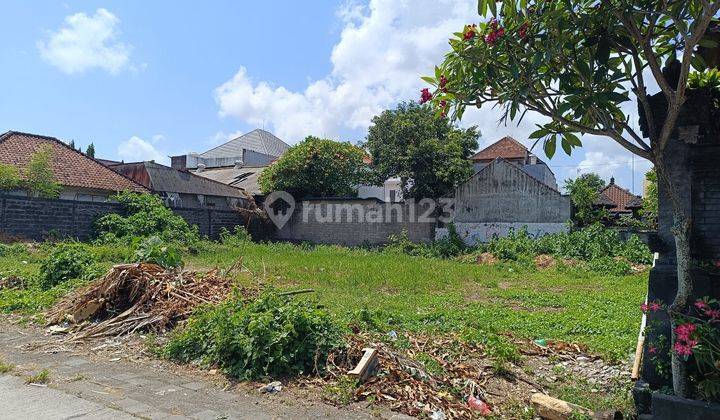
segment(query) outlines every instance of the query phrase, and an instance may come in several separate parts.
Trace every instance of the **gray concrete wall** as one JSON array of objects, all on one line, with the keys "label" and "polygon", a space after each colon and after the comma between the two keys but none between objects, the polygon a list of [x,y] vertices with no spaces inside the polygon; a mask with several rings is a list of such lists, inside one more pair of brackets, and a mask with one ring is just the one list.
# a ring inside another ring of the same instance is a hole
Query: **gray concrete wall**
[{"label": "gray concrete wall", "polygon": [[[111,213],[122,213],[122,207],[119,203],[78,201],[72,200],[32,198],[7,195],[0,195],[0,234],[7,236],[31,240],[43,240],[50,234],[65,237],[77,238],[83,240],[92,237],[94,221],[104,215]],[[201,235],[217,238],[222,227],[230,229],[238,225],[248,227],[251,232],[263,236],[268,236],[267,230],[259,219],[250,219],[237,211],[202,208],[172,208],[173,212],[184,218],[189,224],[198,226]]]},{"label": "gray concrete wall", "polygon": [[[481,243],[486,243],[497,237],[503,237],[508,236],[510,232],[517,232],[523,229],[527,231],[529,235],[535,237],[562,232],[566,232],[570,229],[567,223],[504,223],[500,222],[482,223],[467,223],[459,222],[454,224],[456,231],[465,243],[469,245],[475,245]],[[436,231],[436,239],[440,239],[448,236],[448,228],[438,228]]]},{"label": "gray concrete wall", "polygon": [[336,244],[348,246],[369,245],[378,245],[387,243],[389,236],[400,234],[403,230],[407,231],[410,240],[416,242],[428,242],[434,239],[435,222],[432,216],[428,214],[429,208],[420,205],[403,203],[382,203],[375,200],[313,200],[298,204],[289,220],[276,234],[276,239],[298,242],[308,242],[326,244]]},{"label": "gray concrete wall", "polygon": [[455,196],[454,222],[479,223],[497,222],[508,223],[564,223],[571,218],[571,205],[570,198],[532,178],[518,168],[504,161],[496,161],[472,177],[466,182],[457,188]]}]

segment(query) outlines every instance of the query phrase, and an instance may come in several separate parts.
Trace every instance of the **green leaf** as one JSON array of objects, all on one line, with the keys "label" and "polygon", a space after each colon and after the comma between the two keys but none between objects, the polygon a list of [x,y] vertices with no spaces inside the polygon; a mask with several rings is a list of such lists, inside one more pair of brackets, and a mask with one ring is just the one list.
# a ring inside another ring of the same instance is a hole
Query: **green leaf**
[{"label": "green leaf", "polygon": [[434,86],[435,86],[437,82],[435,81],[437,80],[432,77],[426,76],[422,76],[421,79],[426,82]]},{"label": "green leaf", "polygon": [[540,128],[529,135],[529,138],[532,139],[536,139],[541,138],[547,135],[548,133],[544,128]]},{"label": "green leaf", "polygon": [[554,135],[549,139],[547,139],[544,143],[544,150],[547,157],[551,159],[554,155],[556,150],[556,136]]},{"label": "green leaf", "polygon": [[567,138],[563,137],[561,143],[561,145],[564,151],[567,155],[571,155],[572,151],[572,147],[568,141]]}]

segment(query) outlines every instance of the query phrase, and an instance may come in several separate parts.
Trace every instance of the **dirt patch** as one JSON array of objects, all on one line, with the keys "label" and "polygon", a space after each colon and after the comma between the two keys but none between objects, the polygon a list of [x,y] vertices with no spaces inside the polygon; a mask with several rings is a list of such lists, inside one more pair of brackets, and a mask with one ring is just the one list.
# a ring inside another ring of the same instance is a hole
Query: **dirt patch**
[{"label": "dirt patch", "polygon": [[497,264],[498,260],[493,254],[488,252],[484,252],[484,253],[479,254],[476,259],[476,263],[480,265],[492,265]]},{"label": "dirt patch", "polygon": [[542,254],[541,255],[537,255],[534,259],[535,266],[539,269],[546,269],[551,268],[556,266],[556,261],[554,257],[550,255]]}]

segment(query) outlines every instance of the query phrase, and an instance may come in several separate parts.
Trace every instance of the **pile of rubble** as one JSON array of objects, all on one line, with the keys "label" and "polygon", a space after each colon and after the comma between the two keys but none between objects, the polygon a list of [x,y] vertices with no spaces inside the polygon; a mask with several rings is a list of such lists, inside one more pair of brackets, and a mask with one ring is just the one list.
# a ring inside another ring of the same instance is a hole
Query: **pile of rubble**
[{"label": "pile of rubble", "polygon": [[[536,372],[528,372],[510,365],[502,372],[491,362],[482,346],[470,344],[455,335],[441,337],[411,334],[407,334],[397,340],[404,342],[400,346],[387,344],[367,334],[361,333],[349,336],[349,346],[346,351],[332,355],[328,363],[329,377],[306,380],[306,386],[322,386],[339,381],[345,374],[356,375],[360,385],[353,391],[352,400],[357,401],[373,400],[394,410],[409,415],[435,419],[474,418],[489,416],[503,416],[503,407],[511,398],[528,403],[530,396],[537,394],[545,395],[547,383],[538,383]],[[523,354],[534,358],[559,360],[588,359],[586,350],[581,346],[548,340],[539,345],[531,340],[515,341]]]},{"label": "pile of rubble", "polygon": [[167,270],[159,265],[147,263],[114,265],[105,277],[68,295],[46,314],[48,323],[53,331],[73,333],[73,339],[82,339],[109,336],[119,336],[139,331],[149,331],[161,333],[170,329],[179,322],[189,317],[196,307],[202,304],[216,304],[225,299],[235,285],[227,276],[220,276],[216,270],[201,274],[193,271]]}]

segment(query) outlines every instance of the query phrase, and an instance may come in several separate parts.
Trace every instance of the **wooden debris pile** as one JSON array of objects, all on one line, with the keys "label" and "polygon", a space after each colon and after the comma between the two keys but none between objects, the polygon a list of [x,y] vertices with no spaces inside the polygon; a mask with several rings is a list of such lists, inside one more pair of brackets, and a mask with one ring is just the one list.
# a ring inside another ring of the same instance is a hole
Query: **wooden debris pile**
[{"label": "wooden debris pile", "polygon": [[167,270],[156,264],[140,263],[116,265],[102,278],[66,297],[47,313],[48,325],[69,324],[69,332],[74,333],[73,339],[82,339],[109,336],[119,336],[139,331],[164,332],[188,317],[198,305],[219,303],[227,297],[233,287],[233,280],[219,275],[217,269],[203,274],[192,271],[181,271]]},{"label": "wooden debris pile", "polygon": [[[353,401],[374,400],[396,411],[413,416],[428,418],[479,418],[489,415],[501,415],[500,407],[494,407],[508,398],[508,388],[513,387],[521,391],[521,396],[526,399],[534,392],[544,392],[543,387],[519,369],[503,374],[497,373],[482,346],[469,344],[457,336],[451,335],[443,337],[407,334],[402,337],[403,344],[399,346],[384,343],[364,333],[348,336],[349,346],[344,352],[331,355],[328,361],[328,378],[308,380],[306,384],[320,386],[335,381],[355,368],[367,352],[367,347],[376,349],[379,361],[377,371],[354,391]],[[547,346],[541,347],[528,340],[515,341],[523,354],[564,355],[577,354],[583,350],[578,346],[561,342],[549,342]],[[498,386],[500,382],[506,383],[506,387]],[[479,409],[479,403],[486,411]]]}]

